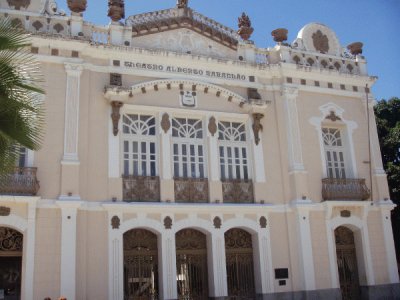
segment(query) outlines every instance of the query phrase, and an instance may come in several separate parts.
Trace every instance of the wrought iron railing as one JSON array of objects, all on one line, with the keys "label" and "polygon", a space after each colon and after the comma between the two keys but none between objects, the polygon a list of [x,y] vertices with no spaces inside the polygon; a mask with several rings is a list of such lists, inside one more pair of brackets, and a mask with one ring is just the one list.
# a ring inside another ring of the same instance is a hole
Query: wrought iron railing
[{"label": "wrought iron railing", "polygon": [[160,184],[158,176],[141,176],[123,175],[123,201],[130,202],[160,202]]},{"label": "wrought iron railing", "polygon": [[0,194],[15,195],[36,195],[39,189],[39,182],[36,177],[37,169],[36,167],[16,167],[13,172],[9,174],[4,176],[4,179],[1,179],[0,184]]},{"label": "wrought iron railing", "polygon": [[370,196],[370,191],[367,187],[365,183],[365,179],[358,179],[330,178],[322,179],[322,196],[323,200],[367,200]]},{"label": "wrought iron railing", "polygon": [[252,180],[232,179],[222,179],[223,202],[226,203],[254,203],[253,186]]},{"label": "wrought iron railing", "polygon": [[184,178],[178,177],[180,178],[174,178],[175,202],[188,203],[205,203],[209,202],[208,179],[206,178]]}]

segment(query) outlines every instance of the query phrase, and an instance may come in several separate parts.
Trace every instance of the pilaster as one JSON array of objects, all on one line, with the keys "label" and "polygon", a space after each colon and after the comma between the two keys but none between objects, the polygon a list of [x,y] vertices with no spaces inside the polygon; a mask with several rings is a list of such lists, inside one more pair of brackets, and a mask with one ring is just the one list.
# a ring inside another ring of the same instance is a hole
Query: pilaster
[{"label": "pilaster", "polygon": [[65,105],[65,120],[64,143],[64,152],[61,164],[61,193],[60,200],[69,197],[68,199],[80,199],[79,192],[79,171],[78,144],[79,117],[80,83],[80,78],[83,68],[80,64],[65,64],[65,68],[67,75],[67,81]]},{"label": "pilaster", "polygon": [[210,257],[208,271],[211,277],[210,280],[210,296],[215,298],[219,298],[224,297],[228,294],[227,287],[227,283],[225,279],[227,278],[226,267],[225,244],[224,232],[220,229],[218,229],[210,236],[211,243],[207,243],[210,248],[208,252],[208,256]]},{"label": "pilaster", "polygon": [[60,276],[61,280],[60,285],[60,294],[68,299],[76,299],[76,238],[77,210],[83,202],[81,201],[57,201],[57,205],[61,208],[61,214],[62,218],[61,225],[61,267]]},{"label": "pilaster", "polygon": [[176,267],[176,258],[175,237],[175,233],[170,229],[164,232],[161,236],[161,241],[159,247],[159,258],[162,258],[159,262],[161,265],[160,299],[178,299],[177,293],[176,276],[177,276]]},{"label": "pilaster", "polygon": [[174,201],[174,184],[172,172],[172,164],[171,141],[171,137],[172,133],[170,117],[167,113],[160,112],[159,116],[159,120],[161,120],[160,125],[159,131],[160,135],[160,169],[160,187],[161,201]]},{"label": "pilaster", "polygon": [[274,292],[274,279],[272,262],[271,249],[270,230],[268,225],[264,228],[260,228],[257,235],[253,237],[253,248],[256,254],[255,264],[255,274],[257,274],[255,280],[256,286],[256,290],[257,294],[270,294]]},{"label": "pilaster", "polygon": [[214,116],[211,116],[206,119],[205,125],[206,123],[208,128],[207,133],[208,153],[209,179],[210,202],[214,202],[218,200],[222,202],[223,198],[222,189],[222,184],[220,178],[220,172],[219,168],[220,164],[218,159],[219,155],[218,150],[218,131],[217,127],[218,121]]}]

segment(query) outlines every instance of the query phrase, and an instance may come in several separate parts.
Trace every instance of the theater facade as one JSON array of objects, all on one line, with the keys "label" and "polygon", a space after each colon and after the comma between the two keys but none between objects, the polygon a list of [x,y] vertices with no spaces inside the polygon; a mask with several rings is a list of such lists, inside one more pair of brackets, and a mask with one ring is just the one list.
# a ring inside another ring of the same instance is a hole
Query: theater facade
[{"label": "theater facade", "polygon": [[390,216],[393,208],[382,163],[373,109],[374,98],[370,90],[377,78],[369,74],[360,42],[343,47],[334,31],[323,24],[309,23],[302,28],[293,42],[287,42],[287,29],[281,28],[271,31],[276,44],[266,48],[257,47],[251,40],[252,24],[246,13],[239,16],[237,29],[231,29],[195,11],[188,2],[180,0],[171,9],[126,16],[123,0],[109,0],[110,25],[98,26],[84,20],[86,0],[67,0],[70,12],[59,11],[54,0],[6,0],[0,2],[0,18],[8,17],[13,25],[31,33],[32,45],[28,50],[41,62],[45,88],[46,126],[43,147],[38,153],[22,148],[15,171],[0,187],[0,299],[56,299],[61,296],[71,299],[278,299],[393,299],[400,294],[399,279]]}]

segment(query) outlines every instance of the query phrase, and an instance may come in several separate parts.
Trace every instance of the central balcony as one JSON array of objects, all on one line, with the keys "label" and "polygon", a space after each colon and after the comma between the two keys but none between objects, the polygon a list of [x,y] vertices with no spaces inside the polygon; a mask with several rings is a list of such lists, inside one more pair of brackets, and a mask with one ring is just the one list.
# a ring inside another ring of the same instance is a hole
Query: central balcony
[{"label": "central balcony", "polygon": [[180,178],[174,178],[175,198],[175,202],[182,203],[209,203],[208,178],[184,178],[178,177]]},{"label": "central balcony", "polygon": [[160,202],[160,184],[158,176],[139,176],[125,175],[122,177],[123,181],[123,201],[128,202]]},{"label": "central balcony", "polygon": [[322,180],[322,197],[324,201],[329,200],[367,200],[370,196],[370,191],[367,187],[365,183],[365,179],[349,179],[339,178],[341,179],[333,178],[326,178]]},{"label": "central balcony", "polygon": [[253,186],[252,180],[232,179],[222,180],[223,202],[226,203],[254,203]]},{"label": "central balcony", "polygon": [[0,194],[7,195],[13,195],[32,196],[36,195],[39,189],[39,182],[36,176],[37,168],[33,167],[16,167],[12,173],[5,176],[4,180],[0,184]]}]

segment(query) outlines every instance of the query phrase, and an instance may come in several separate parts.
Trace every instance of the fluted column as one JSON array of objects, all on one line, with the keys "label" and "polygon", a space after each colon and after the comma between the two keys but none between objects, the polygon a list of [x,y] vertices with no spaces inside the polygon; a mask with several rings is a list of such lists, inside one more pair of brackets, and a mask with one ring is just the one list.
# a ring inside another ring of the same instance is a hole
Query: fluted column
[{"label": "fluted column", "polygon": [[61,176],[61,194],[60,199],[64,199],[66,197],[78,199],[80,198],[79,193],[79,171],[78,142],[79,120],[80,85],[80,78],[83,68],[81,65],[75,64],[65,64],[65,68],[67,75],[66,97],[65,102],[64,150],[63,157],[61,163],[62,167]]},{"label": "fluted column", "polygon": [[210,257],[208,271],[211,277],[210,296],[215,298],[219,298],[226,297],[228,293],[227,290],[227,282],[226,280],[227,276],[226,267],[225,244],[224,232],[220,229],[216,229],[212,234],[210,238],[211,244],[211,248],[209,246],[208,257]]},{"label": "fluted column", "polygon": [[161,259],[161,282],[162,286],[160,288],[160,299],[177,299],[177,283],[176,260],[175,235],[174,231],[168,228],[161,236],[161,247],[159,247],[159,256]]}]

